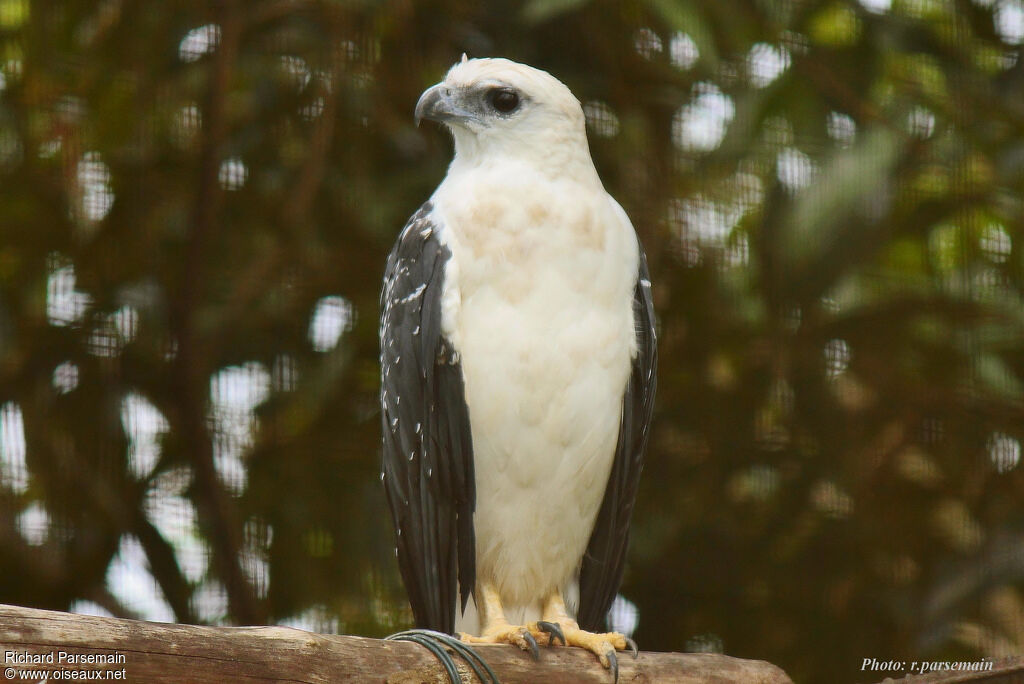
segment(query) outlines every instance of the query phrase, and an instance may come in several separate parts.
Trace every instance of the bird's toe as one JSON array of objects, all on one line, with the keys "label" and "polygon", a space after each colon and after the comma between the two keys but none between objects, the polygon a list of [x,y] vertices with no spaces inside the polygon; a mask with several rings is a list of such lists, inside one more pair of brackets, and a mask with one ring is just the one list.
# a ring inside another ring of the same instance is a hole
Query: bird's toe
[{"label": "bird's toe", "polygon": [[[629,650],[635,659],[638,655],[639,651],[635,642],[630,638],[616,632],[600,633],[590,632],[580,629],[574,621],[564,620],[557,623],[543,621],[538,623],[538,628],[548,633],[552,642],[557,638],[561,639],[565,645],[574,646],[586,649],[595,655],[604,667],[610,670],[614,681],[618,682],[619,672],[619,666],[617,651]],[[557,632],[551,628],[552,625],[558,628]]]},{"label": "bird's toe", "polygon": [[539,644],[550,644],[550,634],[538,625],[534,623],[526,626],[516,626],[502,625],[498,628],[487,630],[480,636],[476,636],[460,633],[459,638],[466,643],[486,643],[493,644],[502,643],[511,644],[529,653],[534,660],[540,660]]},{"label": "bird's toe", "polygon": [[534,660],[539,660],[539,650],[537,642],[534,637],[525,626],[517,631],[518,637],[517,642],[523,650],[529,651]]}]

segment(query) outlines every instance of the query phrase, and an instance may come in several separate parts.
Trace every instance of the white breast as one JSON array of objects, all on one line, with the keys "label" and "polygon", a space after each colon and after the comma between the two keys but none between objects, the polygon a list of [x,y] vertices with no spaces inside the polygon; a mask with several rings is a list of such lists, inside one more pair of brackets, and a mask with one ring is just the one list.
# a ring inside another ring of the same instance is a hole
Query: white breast
[{"label": "white breast", "polygon": [[638,264],[636,235],[621,209],[600,187],[582,187],[568,181],[544,185],[508,182],[518,176],[506,170],[480,173],[460,183],[449,177],[433,198],[452,257],[447,266],[442,306],[442,328],[461,356],[473,438],[477,493],[476,530],[478,580],[495,583],[507,607],[532,606],[556,588],[565,588],[577,572],[603,496],[616,445],[623,393],[636,347],[632,303]]}]

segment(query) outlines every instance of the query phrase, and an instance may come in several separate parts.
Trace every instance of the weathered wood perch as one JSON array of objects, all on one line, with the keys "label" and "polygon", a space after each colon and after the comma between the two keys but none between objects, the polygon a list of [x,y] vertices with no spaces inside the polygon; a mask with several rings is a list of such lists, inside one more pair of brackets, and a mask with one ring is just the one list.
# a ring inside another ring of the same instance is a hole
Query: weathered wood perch
[{"label": "weathered wood perch", "polygon": [[[418,645],[349,636],[320,635],[286,627],[212,627],[157,623],[97,617],[0,605],[0,654],[9,662],[9,653],[52,657],[55,662],[38,664],[5,662],[3,668],[14,668],[14,678],[5,672],[3,681],[18,681],[18,672],[32,670],[124,671],[123,681],[142,683],[306,682],[310,683],[383,682],[390,684],[439,683],[448,681],[432,656]],[[644,653],[635,661],[627,655],[620,658],[620,682],[699,683],[792,684],[786,673],[771,664],[711,654]],[[576,648],[544,648],[540,662],[534,662],[527,654],[507,646],[483,646],[478,649],[504,683],[533,682],[611,684],[610,674],[588,653]],[[76,656],[123,654],[123,662],[108,664],[76,664],[66,662]],[[472,682],[469,670],[461,670],[464,682]]]}]

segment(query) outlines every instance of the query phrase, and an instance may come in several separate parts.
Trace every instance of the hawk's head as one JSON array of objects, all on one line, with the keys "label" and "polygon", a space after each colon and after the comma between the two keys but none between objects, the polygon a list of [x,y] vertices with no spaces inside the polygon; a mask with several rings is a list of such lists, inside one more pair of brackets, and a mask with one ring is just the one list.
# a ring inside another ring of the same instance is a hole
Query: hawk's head
[{"label": "hawk's head", "polygon": [[580,104],[567,87],[547,72],[505,59],[464,59],[450,69],[443,81],[425,91],[418,101],[415,112],[417,124],[422,119],[434,120],[447,126],[455,138],[457,157],[500,154],[520,156],[531,154],[544,156],[545,151],[554,152],[558,146],[586,147],[585,120]]}]

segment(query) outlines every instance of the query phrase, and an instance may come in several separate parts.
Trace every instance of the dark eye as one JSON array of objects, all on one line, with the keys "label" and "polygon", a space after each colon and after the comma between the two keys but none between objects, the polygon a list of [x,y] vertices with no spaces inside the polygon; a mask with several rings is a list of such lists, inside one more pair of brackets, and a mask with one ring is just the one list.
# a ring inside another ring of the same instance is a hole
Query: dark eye
[{"label": "dark eye", "polygon": [[493,108],[499,112],[504,113],[509,113],[515,110],[518,106],[520,102],[520,98],[514,90],[503,88],[496,88],[488,92],[487,98]]}]

